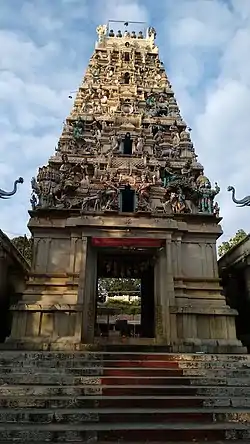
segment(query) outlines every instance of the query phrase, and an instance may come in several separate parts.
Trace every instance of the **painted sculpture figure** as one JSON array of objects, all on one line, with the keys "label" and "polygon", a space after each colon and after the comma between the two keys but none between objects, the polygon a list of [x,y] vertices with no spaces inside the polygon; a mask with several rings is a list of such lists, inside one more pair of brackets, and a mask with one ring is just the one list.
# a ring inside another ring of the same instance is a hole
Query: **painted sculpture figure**
[{"label": "painted sculpture figure", "polygon": [[14,181],[14,183],[13,190],[8,192],[9,191],[5,191],[2,189],[0,189],[0,199],[7,199],[16,194],[17,190],[17,186],[18,184],[22,184],[24,181],[22,177],[19,177],[18,179]]},{"label": "painted sculpture figure", "polygon": [[29,226],[34,238],[34,258],[32,271],[26,290],[16,305],[12,306],[13,324],[10,340],[52,347],[80,347],[80,343],[91,344],[103,340],[98,336],[98,277],[135,277],[141,280],[141,318],[139,342],[168,345],[172,351],[190,351],[196,348],[214,351],[240,349],[242,344],[236,339],[234,319],[237,313],[228,306],[221,292],[216,259],[216,240],[221,234],[219,207],[214,199],[221,189],[204,175],[204,169],[197,159],[189,128],[183,119],[156,44],[156,30],[149,26],[146,32],[114,30],[102,25],[97,27],[98,40],[75,98],[71,113],[66,120],[55,152],[32,180],[31,206]]}]

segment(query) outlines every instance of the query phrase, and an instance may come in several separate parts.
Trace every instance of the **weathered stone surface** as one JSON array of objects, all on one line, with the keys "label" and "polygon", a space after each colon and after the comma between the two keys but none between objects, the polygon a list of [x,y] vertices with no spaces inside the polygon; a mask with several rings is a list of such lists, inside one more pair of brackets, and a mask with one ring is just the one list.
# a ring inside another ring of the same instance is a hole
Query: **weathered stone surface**
[{"label": "weathered stone surface", "polygon": [[[138,38],[108,36],[104,31],[105,27],[101,26],[102,38],[97,42],[72,110],[66,121],[55,153],[32,180],[32,193],[29,227],[33,237],[34,253],[32,267],[26,287],[11,308],[13,320],[10,336],[6,344],[10,347],[49,350],[76,350],[87,344],[95,345],[99,314],[96,310],[96,282],[99,275],[103,277],[109,268],[109,277],[138,277],[146,282],[150,272],[152,288],[143,284],[145,308],[142,318],[142,337],[128,340],[168,346],[170,352],[242,352],[246,351],[236,336],[235,324],[236,310],[228,306],[221,290],[216,257],[216,240],[223,233],[219,224],[218,204],[213,201],[220,189],[216,183],[213,187],[197,157],[187,125],[183,120],[155,42],[155,32],[152,27]],[[123,205],[128,188],[132,193],[129,208]],[[151,305],[155,314],[150,326],[146,313],[151,311]]]},{"label": "weathered stone surface", "polygon": [[[250,439],[250,393],[249,382],[244,365],[250,358],[222,356],[195,356],[185,355],[179,356],[164,354],[114,354],[102,354],[97,367],[93,367],[91,353],[80,355],[84,367],[80,367],[79,354],[61,354],[61,360],[52,354],[48,355],[51,370],[42,364],[48,361],[39,354],[30,352],[26,354],[14,353],[10,354],[2,352],[0,358],[4,362],[4,366],[0,371],[2,384],[0,386],[0,442],[40,443],[51,442],[96,442],[115,439],[119,442],[125,435],[131,442],[145,442],[145,436],[148,442],[163,440],[164,436],[171,440],[179,442],[184,437],[192,442],[198,442],[231,440],[235,442]],[[182,367],[190,362],[196,364],[195,368]],[[224,370],[212,363],[225,363]],[[170,371],[172,376],[159,376],[162,372],[167,375]],[[86,376],[76,376],[83,371]],[[24,376],[26,367],[30,371]],[[178,376],[174,377],[172,372],[177,372]],[[37,364],[29,366],[29,361]],[[231,363],[237,363],[237,371],[235,367]],[[100,374],[93,375],[92,370]],[[143,376],[146,370],[148,377]],[[72,364],[77,361],[77,367]],[[109,366],[103,366],[107,361]],[[238,379],[235,374],[241,375]]]}]

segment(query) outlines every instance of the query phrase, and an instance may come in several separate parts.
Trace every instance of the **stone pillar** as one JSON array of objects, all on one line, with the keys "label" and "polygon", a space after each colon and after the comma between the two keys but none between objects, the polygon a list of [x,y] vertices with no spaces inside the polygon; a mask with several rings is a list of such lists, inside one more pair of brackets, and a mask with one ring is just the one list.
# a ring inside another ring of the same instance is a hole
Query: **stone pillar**
[{"label": "stone pillar", "polygon": [[154,311],[155,307],[154,306],[154,274],[153,267],[150,266],[143,274],[141,280],[141,324],[142,336],[150,338],[155,336],[154,335],[155,314]]},{"label": "stone pillar", "polygon": [[176,335],[175,330],[175,321],[170,314],[170,307],[173,303],[174,297],[174,286],[172,268],[171,245],[171,234],[166,240],[166,242],[163,248],[159,250],[157,260],[155,267],[155,309],[156,331],[156,338],[157,342],[167,344],[165,345],[170,345],[173,339]]},{"label": "stone pillar", "polygon": [[77,314],[76,320],[75,333],[75,339],[77,339],[79,343],[82,339],[82,328],[83,324],[82,319],[83,319],[84,301],[84,297],[86,281],[86,273],[87,259],[88,243],[88,239],[85,235],[82,238],[82,248],[80,266],[79,280],[78,289],[78,293],[77,304],[80,310]]},{"label": "stone pillar", "polygon": [[96,314],[97,280],[97,253],[95,249],[91,244],[91,238],[88,238],[87,242],[86,265],[85,269],[86,271],[84,280],[85,284],[82,288],[81,295],[79,294],[82,299],[82,305],[83,309],[82,316],[82,335],[81,339],[83,343],[94,343],[95,323]]},{"label": "stone pillar", "polygon": [[[175,305],[175,299],[174,280],[172,262],[173,264],[172,257],[172,244],[171,246],[172,241],[171,234],[169,234],[166,240],[166,266],[165,273],[166,277],[165,298],[165,303],[167,307],[169,314],[169,332],[171,344],[175,342],[177,335],[176,315],[171,312],[171,307]],[[178,253],[178,257],[179,267],[181,266],[180,261],[180,247]]]}]

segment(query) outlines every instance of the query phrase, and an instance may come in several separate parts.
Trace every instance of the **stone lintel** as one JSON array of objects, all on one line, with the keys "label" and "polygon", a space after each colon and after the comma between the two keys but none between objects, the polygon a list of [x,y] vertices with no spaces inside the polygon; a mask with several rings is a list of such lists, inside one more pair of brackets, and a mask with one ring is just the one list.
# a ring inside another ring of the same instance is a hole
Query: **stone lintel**
[{"label": "stone lintel", "polygon": [[221,234],[221,228],[218,224],[220,219],[208,214],[178,214],[166,216],[158,214],[146,217],[141,214],[128,214],[124,215],[111,213],[112,215],[102,213],[94,215],[90,215],[79,216],[79,211],[57,210],[40,210],[30,212],[31,218],[28,225],[31,230],[35,228],[38,229],[49,228],[53,229],[58,228],[84,227],[89,228],[93,227],[114,229],[114,227],[125,228],[147,229],[157,230],[161,229],[195,232],[205,233],[207,230],[211,233]]}]

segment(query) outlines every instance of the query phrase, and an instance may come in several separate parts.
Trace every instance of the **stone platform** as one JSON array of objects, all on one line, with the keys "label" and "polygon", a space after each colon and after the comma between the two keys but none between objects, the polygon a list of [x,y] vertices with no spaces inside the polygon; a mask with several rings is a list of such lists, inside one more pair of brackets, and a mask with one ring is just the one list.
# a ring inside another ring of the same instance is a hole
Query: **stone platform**
[{"label": "stone platform", "polygon": [[173,443],[209,442],[215,444],[227,442],[250,442],[250,355],[171,354],[167,353],[122,351],[92,352],[65,352],[49,351],[45,352],[3,351],[0,354],[0,443],[15,442],[25,443],[68,442],[74,443],[107,442],[122,442],[131,444],[136,442]]}]

